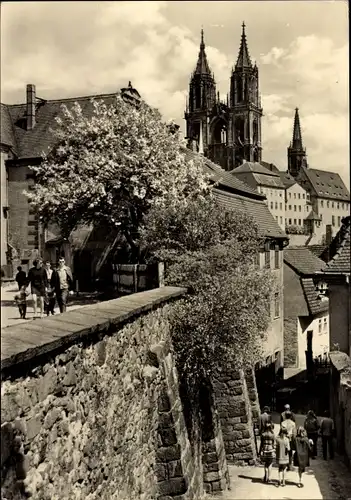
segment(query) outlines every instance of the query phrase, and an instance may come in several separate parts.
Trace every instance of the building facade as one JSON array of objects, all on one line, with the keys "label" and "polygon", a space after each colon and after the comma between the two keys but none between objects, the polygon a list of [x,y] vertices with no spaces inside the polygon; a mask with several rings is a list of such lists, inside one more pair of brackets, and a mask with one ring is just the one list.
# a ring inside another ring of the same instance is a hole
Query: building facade
[{"label": "building facade", "polygon": [[226,170],[231,170],[241,164],[244,160],[261,162],[262,151],[261,124],[262,110],[259,89],[259,73],[256,64],[252,64],[248,49],[244,24],[243,22],[241,40],[238,57],[230,77],[229,90],[226,101],[221,101],[216,91],[215,77],[211,70],[206,56],[203,29],[201,33],[201,39],[199,55],[195,70],[191,76],[189,87],[189,96],[185,112],[186,128],[187,137],[191,140],[196,139],[199,151]]},{"label": "building facade", "polygon": [[288,248],[284,250],[284,292],[285,297],[284,304],[284,367],[285,377],[288,378],[308,368],[308,364],[318,357],[325,359],[329,350],[329,305],[327,297],[320,297],[316,289],[316,282],[314,273],[324,267],[325,263],[317,257],[306,247]]},{"label": "building facade", "polygon": [[232,175],[241,180],[255,189],[260,193],[265,195],[267,207],[281,228],[285,231],[285,221],[286,217],[285,212],[285,187],[282,181],[281,181],[279,173],[268,169],[259,163],[257,162],[244,162],[243,164],[236,168],[231,173]]},{"label": "building facade", "polygon": [[319,288],[322,295],[326,294],[329,298],[330,330],[330,345],[332,350],[339,350],[351,357],[351,301],[350,278],[351,265],[350,236],[350,216],[343,218],[341,228],[330,246],[332,258],[327,262],[326,266],[322,268],[322,272],[317,272],[316,275],[319,281]]},{"label": "building facade", "polygon": [[335,236],[341,226],[341,220],[350,213],[350,194],[342,180],[339,174],[334,172],[310,168],[307,161],[306,149],[303,145],[299,114],[296,108],[293,129],[293,138],[287,151],[288,159],[288,172],[304,190],[308,193],[311,209],[309,220],[319,221],[319,225],[314,221],[314,243],[324,243],[323,239],[326,232],[326,227],[331,225],[332,236]]}]

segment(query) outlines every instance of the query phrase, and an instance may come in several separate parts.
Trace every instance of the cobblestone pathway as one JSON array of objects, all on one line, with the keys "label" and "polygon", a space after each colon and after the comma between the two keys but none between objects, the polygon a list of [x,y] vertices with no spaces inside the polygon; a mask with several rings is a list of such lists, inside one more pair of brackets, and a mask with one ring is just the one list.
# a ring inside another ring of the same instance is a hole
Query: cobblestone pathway
[{"label": "cobblestone pathway", "polygon": [[[297,470],[286,473],[286,487],[277,487],[278,479],[278,471],[277,467],[273,467],[271,478],[274,484],[270,485],[264,484],[262,480],[264,474],[263,466],[251,467],[243,467],[229,466],[230,477],[231,481],[231,490],[224,493],[221,498],[228,500],[257,500],[261,499],[292,500],[351,500],[351,474],[340,457],[336,456],[334,460],[323,461],[322,457],[322,452],[320,443],[319,442],[318,458],[311,461],[311,466],[303,476],[304,488],[297,488],[298,478]],[[276,434],[278,429],[276,425]]]}]

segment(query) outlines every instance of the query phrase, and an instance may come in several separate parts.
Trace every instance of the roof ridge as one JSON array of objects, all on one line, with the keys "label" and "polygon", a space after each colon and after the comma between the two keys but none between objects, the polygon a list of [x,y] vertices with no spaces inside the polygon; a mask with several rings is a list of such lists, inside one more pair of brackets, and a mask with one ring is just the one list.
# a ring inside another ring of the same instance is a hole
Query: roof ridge
[{"label": "roof ridge", "polygon": [[[63,98],[55,99],[44,99],[46,104],[47,103],[64,102],[71,101],[87,99],[91,99],[95,97],[101,98],[105,97],[109,97],[116,96],[121,93],[119,92],[121,91],[117,91],[113,93],[97,94],[87,95],[72,97]],[[8,104],[0,103],[4,106],[14,108],[12,107],[26,106],[26,103]]]}]

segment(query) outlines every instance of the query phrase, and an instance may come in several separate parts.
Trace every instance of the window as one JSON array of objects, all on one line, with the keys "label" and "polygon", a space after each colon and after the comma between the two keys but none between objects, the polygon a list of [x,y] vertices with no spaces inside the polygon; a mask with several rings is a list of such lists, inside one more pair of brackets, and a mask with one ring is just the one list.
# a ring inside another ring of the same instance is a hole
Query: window
[{"label": "window", "polygon": [[294,225],[298,224],[297,223],[297,219],[294,219]]},{"label": "window", "polygon": [[327,330],[327,319],[328,318],[324,317],[324,321],[323,328],[325,330]]},{"label": "window", "polygon": [[274,205],[272,201],[270,204],[271,209],[273,209]]},{"label": "window", "polygon": [[274,317],[277,318],[280,316],[280,299],[279,292],[276,292],[274,295]]},{"label": "window", "polygon": [[301,219],[298,219],[298,224],[301,225]]},{"label": "window", "polygon": [[289,224],[288,223],[286,217],[285,220],[285,225]]},{"label": "window", "polygon": [[293,209],[292,208],[292,205],[289,205],[289,210]]},{"label": "window", "polygon": [[292,219],[290,217],[289,219],[289,225],[293,224],[292,223]]},{"label": "window", "polygon": [[284,209],[283,208],[283,206],[281,202],[280,204],[280,210]]},{"label": "window", "polygon": [[278,223],[278,216],[276,214],[275,218]]},{"label": "window", "polygon": [[275,209],[278,209],[278,202],[275,202]]},{"label": "window", "polygon": [[275,269],[279,269],[280,265],[280,261],[279,246],[276,246],[275,249]]},{"label": "window", "polygon": [[336,216],[332,215],[332,226],[335,226],[335,217]]},{"label": "window", "polygon": [[291,197],[291,193],[289,191],[288,196],[290,199]]},{"label": "window", "polygon": [[319,319],[318,324],[318,332],[321,333],[322,331],[322,319]]},{"label": "window", "polygon": [[329,201],[327,201],[327,208],[329,208]]},{"label": "window", "polygon": [[334,208],[334,202],[331,203],[332,208]]},{"label": "window", "polygon": [[342,203],[342,210],[344,210],[344,203]]},{"label": "window", "polygon": [[296,193],[294,193],[294,199],[296,199]]},{"label": "window", "polygon": [[342,217],[338,216],[338,226],[342,225],[341,224],[341,218]]},{"label": "window", "polygon": [[322,209],[324,205],[324,201],[322,200],[321,200],[321,205]]},{"label": "window", "polygon": [[298,199],[302,198],[301,197],[300,193],[298,193]]},{"label": "window", "polygon": [[294,206],[294,210],[296,213],[297,209],[296,205],[294,205]]},{"label": "window", "polygon": [[301,212],[301,205],[299,205],[299,212]]},{"label": "window", "polygon": [[280,220],[280,224],[283,224],[283,218],[281,215]]},{"label": "window", "polygon": [[305,194],[303,192],[302,197],[304,200],[305,198]]},{"label": "window", "polygon": [[308,192],[306,195],[306,199],[309,200],[310,200],[310,195]]},{"label": "window", "polygon": [[337,205],[337,209],[340,209],[340,205],[338,201]]}]

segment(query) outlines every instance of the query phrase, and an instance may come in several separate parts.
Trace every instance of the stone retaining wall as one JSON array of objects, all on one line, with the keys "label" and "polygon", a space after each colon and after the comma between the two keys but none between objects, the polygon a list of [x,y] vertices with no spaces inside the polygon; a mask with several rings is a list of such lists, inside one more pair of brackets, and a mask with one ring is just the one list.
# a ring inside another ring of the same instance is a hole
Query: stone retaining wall
[{"label": "stone retaining wall", "polygon": [[[245,378],[245,374],[243,370],[236,370],[221,376],[216,380],[215,387],[216,403],[220,420],[225,448],[226,456],[228,462],[241,465],[254,463],[257,457],[254,433],[254,421],[252,411],[252,406],[256,407],[256,400],[258,406],[258,399],[256,385],[253,386],[251,376],[248,385]],[[251,391],[251,401],[249,391]]]},{"label": "stone retaining wall", "polygon": [[338,452],[343,455],[348,466],[351,470],[351,358],[344,352],[334,351],[329,353],[332,366],[331,368],[330,401],[330,405],[331,413],[335,423]]},{"label": "stone retaining wall", "polygon": [[[217,470],[210,471],[207,449],[202,449],[200,435],[195,447],[190,446],[181,403],[168,320],[168,314],[173,305],[166,303],[183,295],[185,290],[169,287],[164,287],[107,302],[88,306],[49,319],[32,321],[17,327],[8,327],[2,334],[3,342],[1,355],[2,375],[1,439],[2,497],[10,500],[26,498],[30,494],[37,500],[86,499],[117,500],[187,500],[200,498],[203,491],[203,485],[212,481],[212,491],[218,491],[228,486],[229,479],[219,421],[215,424],[214,445]],[[216,472],[216,479],[209,476],[209,472]]]}]

